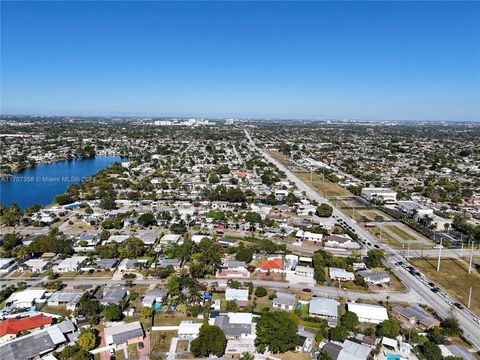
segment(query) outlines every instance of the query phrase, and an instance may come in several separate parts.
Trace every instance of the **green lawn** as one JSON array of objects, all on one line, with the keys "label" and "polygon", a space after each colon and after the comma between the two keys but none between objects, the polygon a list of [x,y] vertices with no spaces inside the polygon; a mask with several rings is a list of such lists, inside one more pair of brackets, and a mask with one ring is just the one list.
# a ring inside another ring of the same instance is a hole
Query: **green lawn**
[{"label": "green lawn", "polygon": [[414,237],[401,229],[398,227],[394,225],[386,225],[387,229],[389,230],[399,237],[403,240],[414,240]]},{"label": "green lawn", "polygon": [[160,356],[169,351],[170,344],[172,339],[177,336],[177,331],[152,331],[150,334],[150,354],[153,358],[153,356]]},{"label": "green lawn", "polygon": [[476,269],[472,267],[472,272],[468,275],[468,263],[462,260],[454,259],[445,259],[441,261],[440,272],[436,272],[437,266],[437,259],[417,259],[412,261],[417,268],[459,300],[466,305],[468,301],[470,287],[472,287],[471,310],[480,315],[480,275]]}]

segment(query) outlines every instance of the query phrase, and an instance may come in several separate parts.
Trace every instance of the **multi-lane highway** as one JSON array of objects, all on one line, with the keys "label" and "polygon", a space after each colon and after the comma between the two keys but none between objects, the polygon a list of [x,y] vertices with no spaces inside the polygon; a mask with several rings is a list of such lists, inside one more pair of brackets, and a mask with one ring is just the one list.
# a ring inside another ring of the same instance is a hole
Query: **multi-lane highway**
[{"label": "multi-lane highway", "polygon": [[357,235],[361,242],[365,245],[364,249],[367,250],[371,248],[380,248],[384,250],[387,258],[387,264],[410,290],[414,293],[418,303],[424,304],[429,306],[437,312],[440,316],[445,317],[451,315],[455,315],[464,331],[465,336],[476,348],[480,350],[480,319],[467,309],[458,309],[452,304],[456,301],[443,291],[433,293],[428,283],[432,281],[421,275],[413,274],[398,264],[406,261],[405,254],[399,252],[381,243],[378,238],[359,225],[358,223],[339,210],[327,199],[316,192],[308,185],[301,180],[285,166],[279,162],[262,149],[257,147],[249,132],[245,129],[245,133],[252,147],[256,148],[261,155],[267,160],[275,165],[286,174],[287,178],[295,184],[299,190],[304,192],[307,197],[318,202],[329,204],[333,209],[333,215],[342,226],[348,229]]}]

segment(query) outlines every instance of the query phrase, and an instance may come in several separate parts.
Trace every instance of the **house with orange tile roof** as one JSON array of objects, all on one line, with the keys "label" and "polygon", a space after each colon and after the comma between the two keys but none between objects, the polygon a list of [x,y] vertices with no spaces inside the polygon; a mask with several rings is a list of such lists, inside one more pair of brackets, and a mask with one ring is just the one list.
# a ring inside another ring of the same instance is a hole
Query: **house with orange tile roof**
[{"label": "house with orange tile roof", "polygon": [[50,326],[52,324],[53,318],[41,314],[40,314],[26,318],[10,318],[0,322],[0,343],[3,343],[7,341],[17,337],[19,333],[32,330]]},{"label": "house with orange tile roof", "polygon": [[283,259],[280,257],[271,257],[264,260],[262,261],[257,269],[258,270],[262,272],[279,272],[283,271],[284,267],[283,266]]}]

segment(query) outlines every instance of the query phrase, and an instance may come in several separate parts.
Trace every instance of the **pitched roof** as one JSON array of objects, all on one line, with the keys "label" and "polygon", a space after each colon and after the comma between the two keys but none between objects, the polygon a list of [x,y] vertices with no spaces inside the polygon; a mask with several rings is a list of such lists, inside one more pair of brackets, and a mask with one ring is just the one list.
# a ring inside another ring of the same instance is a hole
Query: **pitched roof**
[{"label": "pitched roof", "polygon": [[279,258],[273,258],[275,259],[264,260],[261,262],[260,267],[262,269],[269,270],[276,269],[280,270],[283,269],[283,259]]},{"label": "pitched roof", "polygon": [[28,318],[24,318],[20,319],[12,318],[0,322],[0,337],[10,334],[16,335],[20,332],[33,329],[38,328],[45,325],[50,325],[53,319],[42,314],[39,314]]}]

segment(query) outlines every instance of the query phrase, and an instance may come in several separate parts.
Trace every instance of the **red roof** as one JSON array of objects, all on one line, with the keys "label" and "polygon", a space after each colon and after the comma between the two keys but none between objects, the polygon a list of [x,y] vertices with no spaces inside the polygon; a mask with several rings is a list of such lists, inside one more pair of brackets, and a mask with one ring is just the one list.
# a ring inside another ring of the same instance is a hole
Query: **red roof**
[{"label": "red roof", "polygon": [[245,172],[238,170],[236,171],[234,171],[233,174],[234,176],[241,177],[245,177],[247,174]]},{"label": "red roof", "polygon": [[10,334],[16,335],[20,332],[33,329],[38,328],[45,325],[51,325],[54,318],[45,316],[43,314],[39,314],[31,317],[18,319],[16,318],[11,318],[0,322],[0,337]]},{"label": "red roof", "polygon": [[283,269],[283,260],[280,258],[276,258],[269,260],[265,260],[260,264],[260,268],[263,269],[267,270],[278,269],[280,270]]}]

